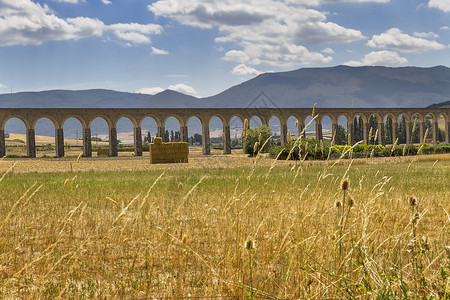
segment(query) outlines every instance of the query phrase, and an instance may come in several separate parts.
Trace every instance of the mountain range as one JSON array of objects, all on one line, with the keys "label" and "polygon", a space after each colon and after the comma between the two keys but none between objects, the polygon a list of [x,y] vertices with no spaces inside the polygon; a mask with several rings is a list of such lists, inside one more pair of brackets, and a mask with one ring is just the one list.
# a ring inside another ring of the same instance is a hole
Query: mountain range
[{"label": "mountain range", "polygon": [[200,98],[169,90],[153,95],[121,92],[100,89],[75,91],[69,90],[56,90],[37,92],[24,92],[0,95],[0,108],[52,108],[123,108],[127,107],[138,108],[162,108],[166,107],[189,108],[204,108],[275,107],[312,107],[315,102],[318,107],[424,107],[437,103],[441,103],[450,100],[450,68],[439,66],[429,68],[409,67],[392,68],[386,67],[359,67],[337,66],[326,68],[304,68],[287,72],[265,73],[210,97]]},{"label": "mountain range", "polygon": [[[0,108],[164,108],[234,108],[257,107],[302,107],[311,108],[316,102],[318,107],[450,107],[450,69],[441,65],[429,68],[409,67],[396,68],[380,67],[359,67],[337,66],[328,68],[305,68],[287,72],[265,73],[210,97],[200,98],[169,90],[154,95],[120,92],[102,89],[74,91],[70,90],[56,90],[37,92],[24,92],[0,95]],[[54,136],[54,129],[50,121],[41,118],[36,126],[42,135]],[[6,132],[24,133],[24,124],[15,118],[7,122]],[[69,119],[64,128],[73,139],[81,133],[80,124]],[[104,135],[108,132],[106,122],[93,122],[92,133]],[[119,121],[118,132],[130,131],[130,125],[125,126]],[[178,124],[169,118],[166,128],[178,128]],[[201,125],[197,124],[191,132],[201,133]],[[220,130],[222,124],[210,124],[211,129]],[[152,133],[156,132],[156,128],[149,128]]]}]

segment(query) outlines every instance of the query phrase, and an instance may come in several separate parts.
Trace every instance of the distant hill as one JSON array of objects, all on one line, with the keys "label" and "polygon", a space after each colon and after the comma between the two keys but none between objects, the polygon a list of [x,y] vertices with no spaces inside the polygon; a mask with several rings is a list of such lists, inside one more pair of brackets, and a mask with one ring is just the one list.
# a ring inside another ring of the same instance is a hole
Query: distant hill
[{"label": "distant hill", "polygon": [[91,90],[82,90],[78,91],[64,90],[57,90],[37,92],[23,92],[11,94],[0,94],[0,108],[91,108],[131,108],[149,107],[153,108],[174,107],[200,107],[204,101],[195,97],[186,95],[175,91],[167,90],[155,95],[120,92],[109,90],[97,89]]},{"label": "distant hill", "polygon": [[[288,72],[266,73],[228,89],[216,95],[202,99],[170,90],[153,95],[120,92],[101,89],[74,91],[62,90],[35,92],[24,92],[12,94],[0,94],[0,108],[52,108],[166,108],[209,108],[282,107],[301,107],[310,108],[317,102],[317,107],[426,107],[432,105],[432,107],[450,107],[450,69],[443,66],[429,68],[407,67],[396,68],[382,67],[359,67],[337,66],[326,68],[304,68]],[[16,129],[21,125],[24,132],[23,124],[17,120],[12,120],[8,122],[8,132],[23,133]],[[107,133],[107,125],[93,125],[92,130],[100,135]],[[54,135],[54,130],[51,126],[42,126],[41,135]],[[80,136],[81,130],[69,125],[67,129],[72,137]],[[172,127],[177,122],[168,121],[167,127]],[[117,132],[123,132],[123,126],[119,124]],[[151,129],[154,133],[157,129]]]},{"label": "distant hill", "polygon": [[358,67],[338,66],[329,68],[306,68],[288,72],[262,74],[253,79],[233,87],[219,94],[205,99],[214,107],[240,107],[259,103],[258,98],[262,95],[266,98],[264,102],[273,104],[279,107],[312,107],[316,101],[319,107],[425,107],[431,104],[450,100],[450,69],[442,66],[430,68],[407,67],[399,68],[377,67]]},{"label": "distant hill", "polygon": [[450,101],[445,101],[445,102],[434,104],[433,104],[427,107],[432,108],[450,108]]}]

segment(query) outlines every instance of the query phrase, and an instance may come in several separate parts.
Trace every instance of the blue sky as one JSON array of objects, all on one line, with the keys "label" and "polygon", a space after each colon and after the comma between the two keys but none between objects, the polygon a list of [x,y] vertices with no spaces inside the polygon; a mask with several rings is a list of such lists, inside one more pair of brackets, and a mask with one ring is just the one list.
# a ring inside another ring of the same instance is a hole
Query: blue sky
[{"label": "blue sky", "polygon": [[344,64],[354,66],[368,65],[429,67],[437,65],[450,66],[450,0],[189,0],[0,0],[0,93],[62,89],[84,89],[103,88],[129,92],[155,93],[168,88],[200,97],[210,96],[249,79],[263,72],[291,70],[306,67],[326,67]]}]

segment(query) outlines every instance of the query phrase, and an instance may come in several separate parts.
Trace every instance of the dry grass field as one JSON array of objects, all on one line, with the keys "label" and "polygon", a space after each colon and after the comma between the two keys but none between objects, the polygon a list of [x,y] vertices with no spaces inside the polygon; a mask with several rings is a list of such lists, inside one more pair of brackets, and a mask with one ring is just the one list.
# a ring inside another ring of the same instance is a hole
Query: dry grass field
[{"label": "dry grass field", "polygon": [[146,157],[40,159],[1,159],[0,167],[0,297],[7,299],[128,299],[173,297],[222,296],[275,299],[336,299],[449,298],[450,291],[450,155],[312,162],[291,162],[249,158],[238,152],[228,157],[215,152],[211,157],[204,157],[196,150],[191,152],[188,164],[150,165]]}]

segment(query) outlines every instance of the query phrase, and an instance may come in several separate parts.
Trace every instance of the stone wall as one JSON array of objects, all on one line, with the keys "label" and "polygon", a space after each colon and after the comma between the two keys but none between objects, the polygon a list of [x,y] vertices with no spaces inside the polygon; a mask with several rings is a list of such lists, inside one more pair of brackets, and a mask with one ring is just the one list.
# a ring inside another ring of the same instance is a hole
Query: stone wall
[{"label": "stone wall", "polygon": [[162,138],[158,137],[154,139],[154,143],[149,144],[150,156],[150,161],[153,165],[153,163],[188,163],[188,154],[189,152],[188,143],[184,142],[177,142],[163,143]]}]

